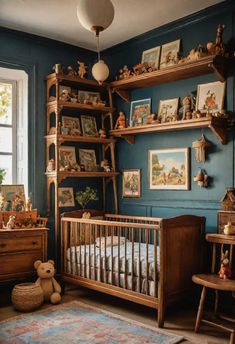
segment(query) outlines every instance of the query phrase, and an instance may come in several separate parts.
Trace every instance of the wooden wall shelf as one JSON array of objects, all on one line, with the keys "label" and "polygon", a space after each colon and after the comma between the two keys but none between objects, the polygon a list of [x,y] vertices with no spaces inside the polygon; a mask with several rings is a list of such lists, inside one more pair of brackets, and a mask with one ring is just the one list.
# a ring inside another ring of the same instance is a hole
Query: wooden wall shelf
[{"label": "wooden wall shelf", "polygon": [[89,110],[103,112],[113,112],[114,110],[113,108],[105,106],[85,104],[78,103],[72,102],[67,102],[59,101],[53,100],[55,101],[49,101],[47,104],[47,106],[52,107],[50,108],[58,107],[62,109],[64,108],[77,110],[78,109],[85,110]]},{"label": "wooden wall shelf", "polygon": [[86,79],[82,79],[78,77],[74,76],[65,75],[53,73],[52,73],[45,77],[47,82],[52,83],[53,83],[57,80],[60,82],[58,83],[68,84],[72,84],[86,86],[90,88],[92,88],[91,87],[99,90],[102,88],[107,88],[108,84],[106,83],[102,83],[102,85],[99,85],[97,81],[93,80]]},{"label": "wooden wall shelf", "polygon": [[105,138],[90,136],[85,136],[65,135],[55,134],[53,135],[46,135],[45,137],[48,142],[56,144],[56,142],[62,143],[65,142],[76,142],[95,143],[99,144],[101,143],[106,144],[115,143],[116,141],[115,139],[109,138]]},{"label": "wooden wall shelf", "polygon": [[214,133],[222,144],[227,144],[227,123],[226,119],[213,117],[211,118],[204,118],[187,120],[183,120],[158,124],[152,124],[141,126],[131,127],[123,128],[125,129],[110,130],[110,135],[117,137],[122,137],[129,143],[134,143],[134,136],[138,134],[152,133],[157,132],[172,131],[189,129],[206,128],[210,128]]},{"label": "wooden wall shelf", "polygon": [[136,76],[134,76],[121,80],[114,81],[109,84],[113,91],[120,95],[125,101],[130,101],[129,96],[128,90],[139,88],[150,87],[159,84],[180,80],[212,73],[216,74],[220,81],[225,81],[225,75],[229,59],[219,55],[212,55],[200,59],[195,61],[180,63],[173,66],[167,67],[161,70],[157,70],[152,72],[146,73]]}]

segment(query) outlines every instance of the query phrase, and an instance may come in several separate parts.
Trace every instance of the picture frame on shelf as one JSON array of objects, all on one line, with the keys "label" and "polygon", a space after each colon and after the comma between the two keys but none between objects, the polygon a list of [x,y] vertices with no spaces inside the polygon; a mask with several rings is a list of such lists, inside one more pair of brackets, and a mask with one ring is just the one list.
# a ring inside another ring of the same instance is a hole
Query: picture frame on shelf
[{"label": "picture frame on shelf", "polygon": [[147,98],[147,99],[138,100],[134,101],[131,102],[130,113],[130,126],[133,127],[147,124],[147,119],[151,112],[151,98]]},{"label": "picture frame on shelf", "polygon": [[71,90],[72,90],[70,86],[59,85],[59,100],[63,101],[67,102],[65,101],[70,101]]},{"label": "picture frame on shelf", "polygon": [[65,135],[73,135],[71,136],[77,135],[81,135],[81,129],[80,122],[78,117],[62,116],[62,120],[61,133]]},{"label": "picture frame on shelf", "polygon": [[139,169],[126,169],[122,171],[122,197],[125,198],[140,198],[141,196],[141,170]]},{"label": "picture frame on shelf", "polygon": [[65,146],[61,145],[60,147],[59,145],[59,168],[65,168],[68,166],[74,166],[77,164],[76,157],[75,147],[73,146]]},{"label": "picture frame on shelf", "polygon": [[82,132],[84,136],[99,136],[97,128],[96,119],[94,116],[81,115],[81,120]]},{"label": "picture frame on shelf", "polygon": [[91,149],[79,149],[79,157],[80,165],[84,165],[85,171],[92,172],[97,171],[97,167],[95,150]]},{"label": "picture frame on shelf", "polygon": [[180,49],[180,39],[173,41],[165,44],[161,46],[160,65],[160,69],[177,64],[178,56]]},{"label": "picture frame on shelf", "polygon": [[95,92],[79,90],[78,93],[78,101],[83,104],[91,104],[96,103],[100,100],[101,100],[99,92]]},{"label": "picture frame on shelf", "polygon": [[209,111],[211,113],[223,110],[225,93],[226,84],[225,82],[217,81],[213,82],[204,84],[199,84],[197,87],[196,109],[196,110],[200,110],[203,114]]},{"label": "picture frame on shelf", "polygon": [[24,185],[22,184],[14,184],[10,185],[4,184],[0,186],[0,210],[7,211],[23,211],[25,207],[25,202],[26,204]]},{"label": "picture frame on shelf", "polygon": [[171,98],[173,99],[162,100],[161,99],[159,103],[157,119],[162,123],[170,122],[176,120],[177,116],[178,116],[179,98]]},{"label": "picture frame on shelf", "polygon": [[75,206],[74,195],[73,188],[71,187],[60,187],[59,186],[58,191],[59,207],[73,207]]},{"label": "picture frame on shelf", "polygon": [[170,149],[165,149],[149,150],[149,185],[150,189],[169,190],[189,190],[190,186],[189,156],[189,148],[168,148]]},{"label": "picture frame on shelf", "polygon": [[161,46],[158,46],[144,51],[142,52],[142,56],[141,63],[147,62],[148,66],[153,68],[154,69],[158,69],[159,67],[159,62],[160,56]]}]

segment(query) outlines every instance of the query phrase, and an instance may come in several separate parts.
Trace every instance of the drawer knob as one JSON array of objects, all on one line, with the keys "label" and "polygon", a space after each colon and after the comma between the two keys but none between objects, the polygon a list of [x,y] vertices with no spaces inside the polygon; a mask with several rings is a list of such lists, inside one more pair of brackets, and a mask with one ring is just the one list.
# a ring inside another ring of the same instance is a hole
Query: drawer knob
[{"label": "drawer knob", "polygon": [[36,245],[37,243],[37,241],[32,241],[32,245]]},{"label": "drawer knob", "polygon": [[0,248],[3,248],[7,245],[5,243],[0,243]]}]

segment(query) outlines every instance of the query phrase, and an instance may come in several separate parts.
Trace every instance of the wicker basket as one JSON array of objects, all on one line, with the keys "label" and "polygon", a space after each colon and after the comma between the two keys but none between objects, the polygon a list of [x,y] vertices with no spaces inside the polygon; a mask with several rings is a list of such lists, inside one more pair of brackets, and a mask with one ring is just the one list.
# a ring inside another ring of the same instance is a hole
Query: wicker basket
[{"label": "wicker basket", "polygon": [[14,286],[11,297],[12,301],[13,304],[16,310],[23,311],[31,311],[39,307],[43,302],[43,293],[42,288],[34,283],[22,283]]}]

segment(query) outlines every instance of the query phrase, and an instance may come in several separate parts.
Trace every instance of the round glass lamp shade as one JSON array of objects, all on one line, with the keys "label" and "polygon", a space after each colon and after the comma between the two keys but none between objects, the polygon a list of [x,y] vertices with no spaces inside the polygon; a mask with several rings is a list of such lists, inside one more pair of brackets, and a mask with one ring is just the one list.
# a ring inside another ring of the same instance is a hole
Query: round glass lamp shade
[{"label": "round glass lamp shade", "polygon": [[113,20],[114,16],[114,8],[112,2],[109,0],[79,0],[77,8],[77,16],[80,23],[84,28],[90,31],[96,31],[98,27],[98,31],[102,31],[109,27]]},{"label": "round glass lamp shade", "polygon": [[101,83],[108,78],[109,74],[109,69],[107,65],[105,64],[103,60],[99,60],[96,64],[93,65],[92,70],[92,74],[95,80],[97,80],[99,84],[103,84]]}]

